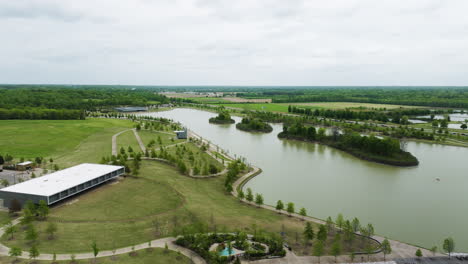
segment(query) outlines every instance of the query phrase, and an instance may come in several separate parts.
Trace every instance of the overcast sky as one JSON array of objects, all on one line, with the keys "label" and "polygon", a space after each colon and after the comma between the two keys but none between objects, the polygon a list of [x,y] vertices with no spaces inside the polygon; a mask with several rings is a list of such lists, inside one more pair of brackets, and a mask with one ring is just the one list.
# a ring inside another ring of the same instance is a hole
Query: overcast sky
[{"label": "overcast sky", "polygon": [[155,85],[468,85],[468,0],[458,0],[253,0],[73,0],[0,0],[0,83],[126,84]]}]

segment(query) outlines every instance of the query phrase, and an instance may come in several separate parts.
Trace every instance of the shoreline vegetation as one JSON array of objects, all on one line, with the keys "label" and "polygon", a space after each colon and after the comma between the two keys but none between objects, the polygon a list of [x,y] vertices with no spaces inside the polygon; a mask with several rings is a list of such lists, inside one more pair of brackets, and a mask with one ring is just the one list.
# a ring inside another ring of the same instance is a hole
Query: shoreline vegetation
[{"label": "shoreline vegetation", "polygon": [[255,118],[243,118],[241,122],[236,125],[236,128],[243,131],[252,132],[269,133],[273,131],[273,130],[272,126],[267,123]]},{"label": "shoreline vegetation", "polygon": [[278,134],[278,138],[282,139],[295,140],[323,144],[343,151],[361,159],[388,165],[405,167],[416,166],[419,164],[418,159],[409,152],[402,150],[399,141],[388,137],[381,139],[374,136],[363,136],[357,133],[345,131],[342,135],[335,129],[331,135],[327,136],[324,128],[320,128],[317,132],[314,126],[305,127],[299,123],[292,125],[283,127],[283,131]]},{"label": "shoreline vegetation", "polygon": [[235,120],[231,118],[231,116],[229,113],[229,111],[225,111],[225,110],[219,112],[218,116],[210,118],[209,121],[209,123],[214,124],[234,124],[235,122]]}]

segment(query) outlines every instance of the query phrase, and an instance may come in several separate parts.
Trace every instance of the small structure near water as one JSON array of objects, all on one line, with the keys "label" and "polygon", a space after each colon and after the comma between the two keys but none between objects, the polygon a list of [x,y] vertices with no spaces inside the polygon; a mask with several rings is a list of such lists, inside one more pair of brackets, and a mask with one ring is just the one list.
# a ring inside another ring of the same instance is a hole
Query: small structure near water
[{"label": "small structure near water", "polygon": [[177,139],[187,139],[188,135],[187,130],[187,128],[184,128],[184,130],[177,131],[173,131],[176,133]]}]

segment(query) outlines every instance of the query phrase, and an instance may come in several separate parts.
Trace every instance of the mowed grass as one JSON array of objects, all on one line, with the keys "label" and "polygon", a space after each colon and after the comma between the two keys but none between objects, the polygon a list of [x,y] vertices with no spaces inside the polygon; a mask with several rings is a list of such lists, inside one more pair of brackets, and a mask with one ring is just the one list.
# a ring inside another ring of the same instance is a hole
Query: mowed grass
[{"label": "mowed grass", "polygon": [[[164,133],[160,132],[153,131],[147,130],[139,130],[138,133],[141,139],[145,145],[146,146],[151,142],[149,141],[153,140],[157,143],[152,147],[154,148],[158,148],[161,146],[165,146],[183,142],[187,140],[177,139],[175,133],[165,132]],[[162,144],[160,145],[158,142],[158,137],[162,138],[161,139]]]},{"label": "mowed grass", "polygon": [[[183,255],[171,250],[167,251],[161,248],[154,248],[150,251],[146,250],[142,250],[136,251],[137,256],[130,256],[129,254],[125,254],[117,255],[113,258],[109,257],[98,257],[96,263],[103,264],[160,264],[175,263],[179,264],[188,263],[192,263],[190,259]],[[2,256],[4,257],[0,257],[0,264],[8,264],[12,263],[19,264],[23,264],[30,263],[30,260],[21,259],[15,263],[13,258]],[[50,264],[52,261],[36,261],[37,264]],[[58,264],[70,264],[70,259],[65,261],[57,261]],[[75,263],[90,263],[90,260],[79,260]]]},{"label": "mowed grass", "polygon": [[218,104],[221,106],[235,108],[246,110],[264,111],[279,112],[287,113],[288,111],[288,104],[265,103],[240,103],[238,104]]},{"label": "mowed grass", "polygon": [[130,147],[133,149],[133,152],[140,152],[142,151],[135,136],[133,131],[131,130],[130,130],[120,134],[117,138],[117,142],[118,150],[119,152],[122,147],[127,151],[129,146]]},{"label": "mowed grass", "polygon": [[[219,173],[224,169],[224,165],[202,150],[197,146],[194,143],[190,142],[188,143],[179,145],[167,148],[167,152],[175,156],[181,156],[188,167],[193,168],[195,165],[199,167],[201,173],[203,171],[203,167],[211,164],[215,166],[218,170]],[[193,161],[190,160],[188,152],[192,152],[194,157]],[[181,151],[185,147],[186,152]],[[180,154],[177,154],[178,148]]]},{"label": "mowed grass", "polygon": [[361,108],[359,107],[367,108],[371,108],[380,109],[384,108],[387,109],[410,108],[424,108],[426,107],[400,105],[384,104],[362,103],[350,102],[312,102],[308,103],[294,103],[284,104],[287,105],[293,105],[306,107],[329,109],[336,109],[357,108]]},{"label": "mowed grass", "polygon": [[95,220],[99,221],[110,220],[114,221],[125,220],[140,219],[144,217],[166,212],[174,209],[182,205],[183,199],[169,186],[165,184],[143,178],[126,177],[97,188],[62,203],[55,208],[50,215],[50,220],[84,221],[89,220],[93,221]]},{"label": "mowed grass", "polygon": [[59,164],[61,168],[84,162],[98,162],[102,156],[111,154],[111,139],[112,135],[118,132],[132,127],[133,123],[127,120],[107,119],[96,119],[91,118],[84,120],[0,120],[0,153],[4,154],[8,153],[16,159],[23,157],[27,159],[32,159],[39,156],[46,158],[52,157]]}]

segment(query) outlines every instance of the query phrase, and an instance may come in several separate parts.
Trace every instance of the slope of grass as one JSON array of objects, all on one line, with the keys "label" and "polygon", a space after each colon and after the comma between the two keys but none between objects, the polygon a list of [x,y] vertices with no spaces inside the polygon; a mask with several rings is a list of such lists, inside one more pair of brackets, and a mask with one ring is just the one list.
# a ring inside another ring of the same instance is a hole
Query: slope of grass
[{"label": "slope of grass", "polygon": [[[118,255],[112,258],[110,257],[98,257],[96,263],[103,264],[161,264],[172,263],[177,264],[188,263],[192,263],[190,259],[185,256],[174,251],[169,250],[167,252],[163,249],[159,248],[155,248],[150,251],[146,250],[141,250],[137,251],[135,256],[131,256],[127,254]],[[0,257],[0,264],[8,264],[12,263],[19,264],[23,264],[30,263],[30,260],[19,259],[18,262],[14,262],[14,259],[9,257]],[[36,261],[37,264],[50,264],[52,261]],[[70,259],[65,261],[57,261],[58,264],[70,264]],[[90,263],[90,260],[79,260],[75,263]]]},{"label": "slope of grass", "polygon": [[121,147],[122,147],[126,150],[124,151],[128,151],[128,147],[130,147],[132,148],[134,152],[140,152],[142,151],[135,136],[133,131],[129,130],[131,131],[127,131],[121,134],[117,137],[117,144],[118,150],[119,152]]},{"label": "slope of grass", "polygon": [[132,127],[132,122],[127,120],[107,119],[96,119],[91,118],[84,120],[0,120],[0,152],[4,154],[8,153],[19,159],[20,157],[33,158],[38,156],[55,158],[72,153],[76,151],[83,153],[94,153],[96,149],[88,152],[79,145],[85,144],[90,137],[92,142],[86,147],[92,147],[91,144],[98,143],[105,138],[106,150],[110,155],[111,149],[111,140],[110,136],[124,129]]}]

